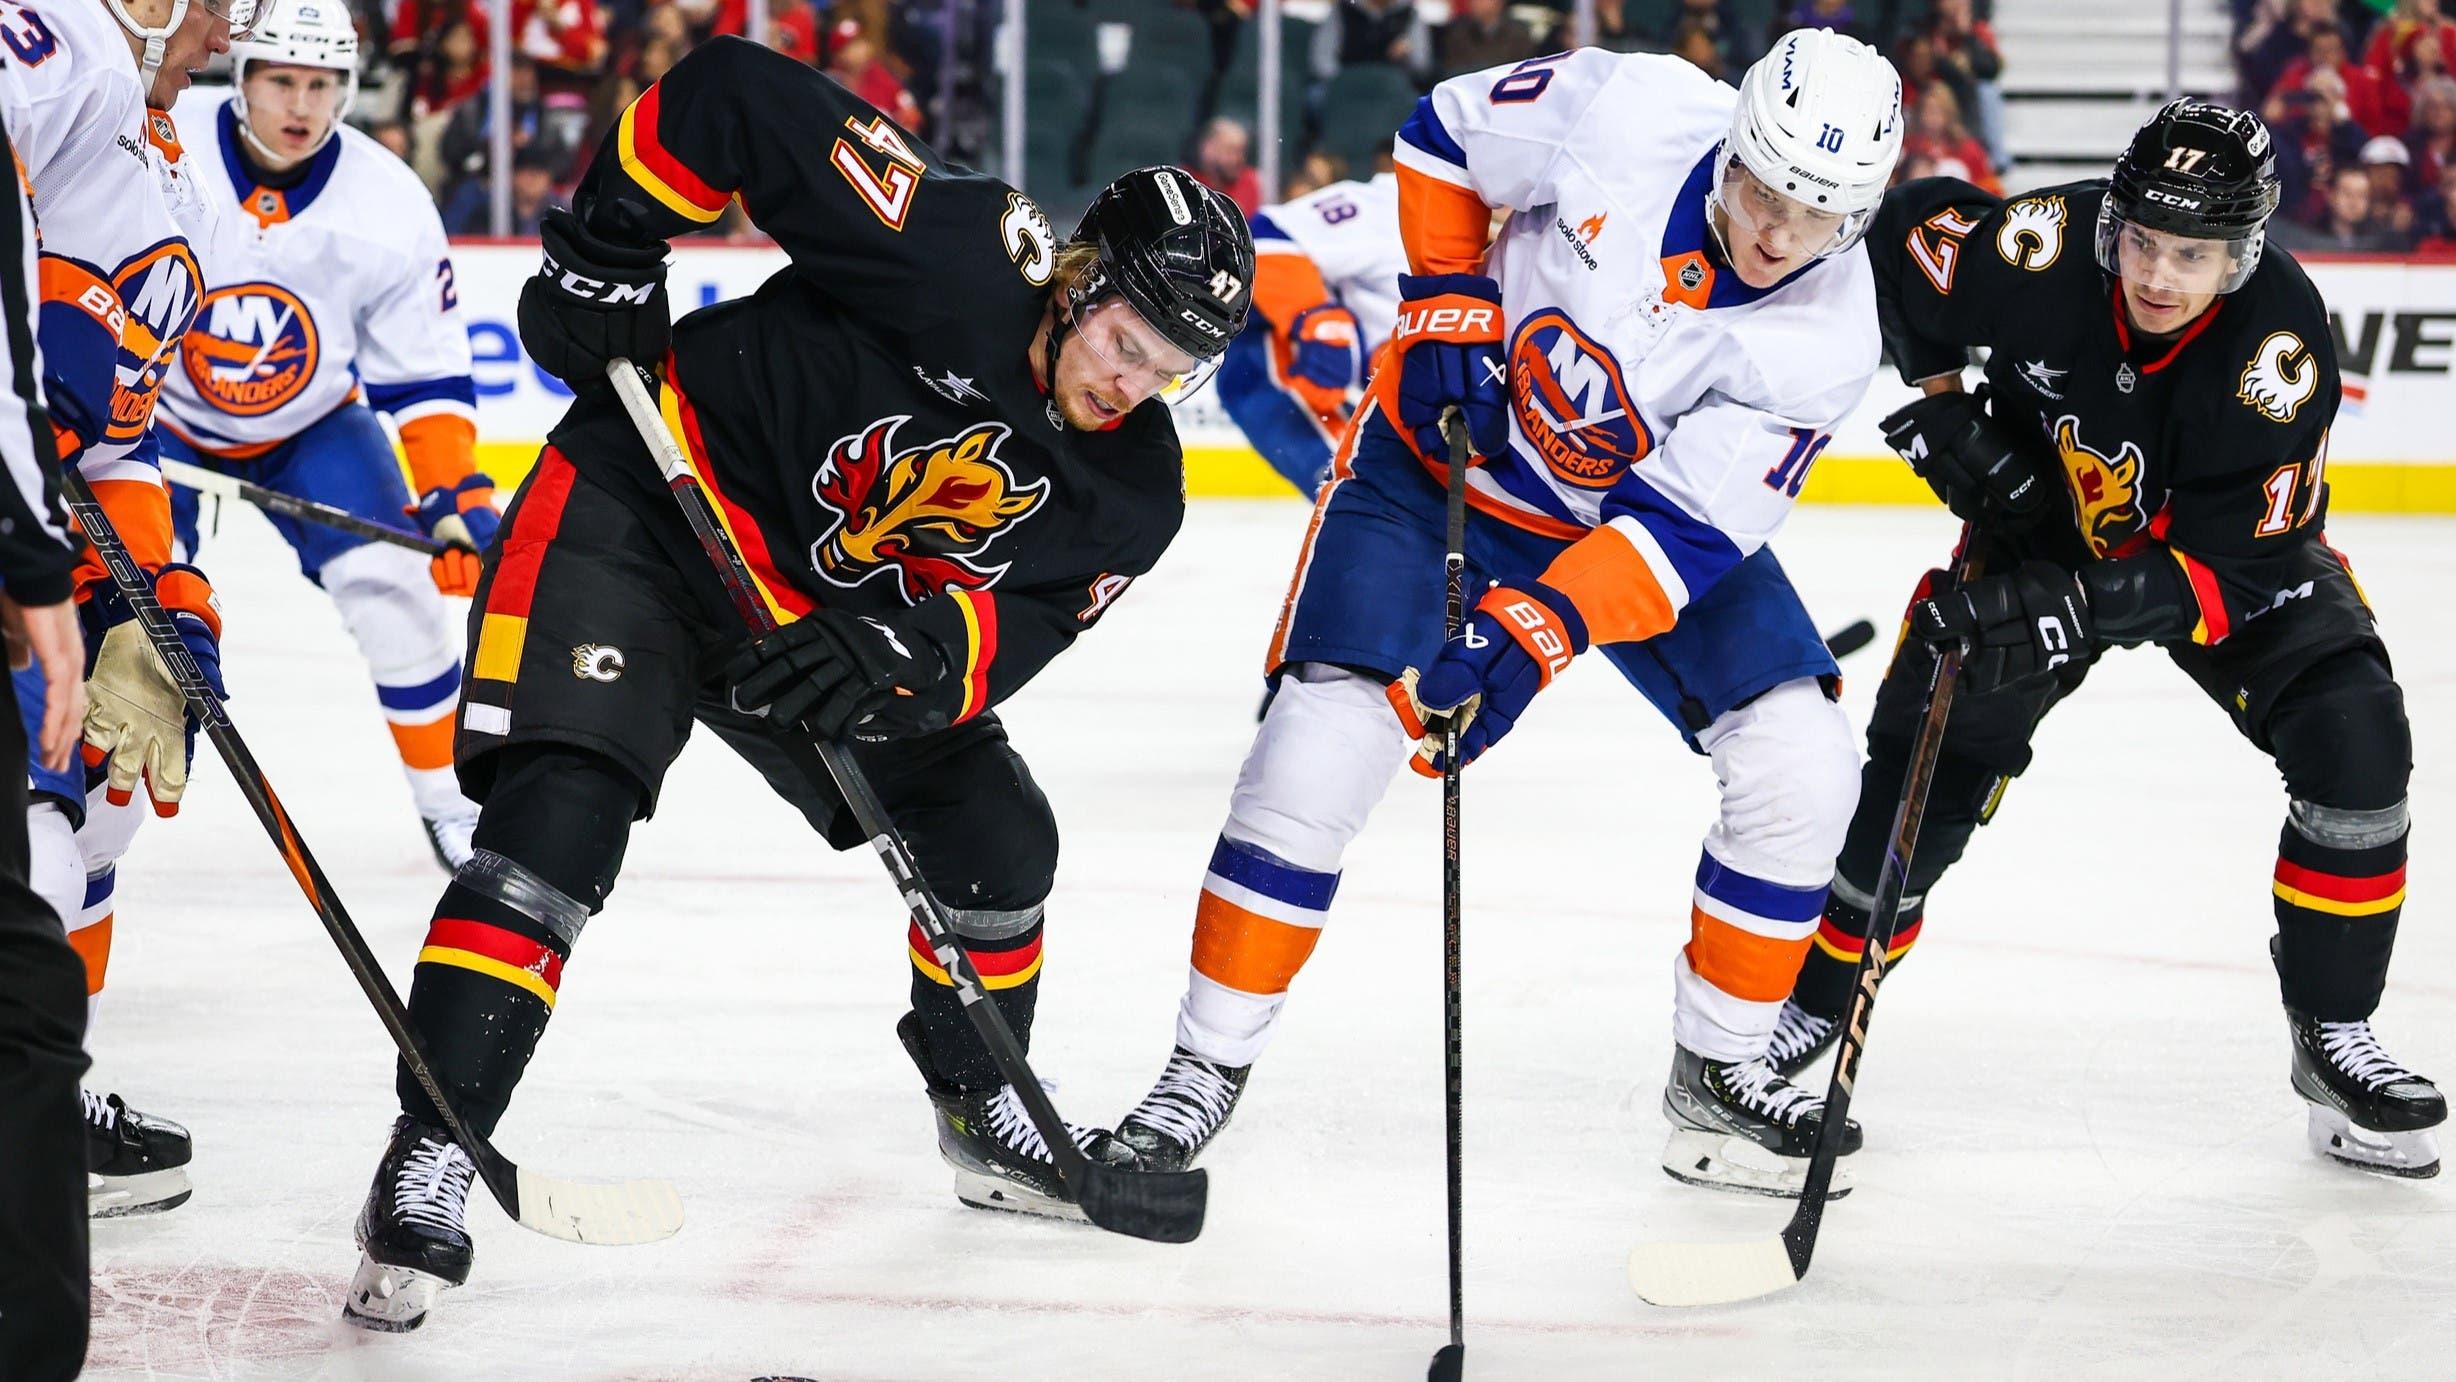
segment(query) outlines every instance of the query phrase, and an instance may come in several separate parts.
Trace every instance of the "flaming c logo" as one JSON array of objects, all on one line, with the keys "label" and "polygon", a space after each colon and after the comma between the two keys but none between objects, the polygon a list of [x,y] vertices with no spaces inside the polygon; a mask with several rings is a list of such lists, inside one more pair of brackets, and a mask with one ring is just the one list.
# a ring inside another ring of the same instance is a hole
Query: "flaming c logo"
[{"label": "flaming c logo", "polygon": [[908,414],[878,419],[860,433],[836,441],[812,483],[816,498],[840,516],[837,526],[812,546],[812,565],[825,580],[848,589],[892,570],[907,604],[917,604],[950,588],[978,589],[993,585],[1008,565],[983,561],[983,554],[999,534],[1036,511],[1048,494],[1045,479],[1020,486],[997,451],[1010,429],[998,422],[979,423],[956,436],[898,452],[894,436]]},{"label": "flaming c logo", "polygon": [[268,414],[299,395],[315,374],[319,356],[318,332],[304,303],[287,289],[263,281],[216,288],[207,294],[181,349],[185,373],[201,398],[227,414],[250,417]]},{"label": "flaming c logo", "polygon": [[2126,440],[2113,458],[2095,451],[2078,439],[2078,418],[2068,415],[2058,418],[2050,432],[2064,466],[2079,525],[2095,554],[2103,557],[2139,530],[2145,520],[2138,502],[2137,487],[2143,458],[2138,446]]}]

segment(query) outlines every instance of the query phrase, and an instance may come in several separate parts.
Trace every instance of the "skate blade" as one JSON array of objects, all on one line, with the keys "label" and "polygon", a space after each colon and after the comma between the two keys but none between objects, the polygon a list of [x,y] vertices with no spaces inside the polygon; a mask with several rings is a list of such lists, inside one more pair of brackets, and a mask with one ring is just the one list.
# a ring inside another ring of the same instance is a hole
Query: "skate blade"
[{"label": "skate blade", "polygon": [[[1660,1163],[1668,1176],[1685,1184],[1727,1192],[1795,1199],[1801,1195],[1811,1158],[1781,1156],[1743,1136],[1683,1128],[1672,1131]],[[1836,1165],[1826,1199],[1844,1198],[1854,1186],[1846,1158]]]},{"label": "skate blade", "polygon": [[343,1317],[351,1325],[375,1332],[399,1333],[414,1330],[422,1326],[439,1292],[458,1284],[416,1269],[384,1266],[363,1255],[345,1300]]},{"label": "skate blade", "polygon": [[88,1219],[106,1219],[164,1212],[186,1202],[191,1197],[192,1187],[183,1166],[129,1176],[110,1177],[88,1174]]},{"label": "skate blade", "polygon": [[1077,1223],[1089,1223],[1080,1205],[1043,1194],[997,1175],[957,1168],[955,1172],[954,1191],[960,1202],[976,1209],[1015,1213]]},{"label": "skate blade", "polygon": [[2403,1132],[2383,1132],[2359,1127],[2334,1108],[2312,1104],[2306,1129],[2308,1143],[2315,1153],[2334,1162],[2368,1173],[2420,1180],[2437,1176],[2441,1164],[2433,1133],[2427,1129]]}]

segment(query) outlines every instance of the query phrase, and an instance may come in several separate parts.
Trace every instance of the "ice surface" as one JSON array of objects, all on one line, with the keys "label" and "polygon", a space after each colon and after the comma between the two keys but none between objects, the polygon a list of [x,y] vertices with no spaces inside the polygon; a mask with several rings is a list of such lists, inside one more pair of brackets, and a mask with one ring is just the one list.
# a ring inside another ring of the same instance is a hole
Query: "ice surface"
[{"label": "ice surface", "polygon": [[[94,1378],[141,1378],[1417,1378],[1444,1335],[1438,792],[1405,774],[1353,855],[1333,920],[1212,1167],[1211,1222],[1198,1243],[1171,1248],[958,1207],[892,1022],[905,1004],[904,918],[873,856],[829,853],[710,736],[688,751],[567,973],[560,1010],[499,1137],[512,1157],[556,1174],[672,1177],[688,1206],[683,1234],[657,1247],[581,1248],[522,1232],[479,1197],[477,1272],[416,1335],[366,1336],[339,1323],[355,1215],[393,1110],[388,1043],[218,763],[205,765],[181,817],[148,825],[124,869],[112,984],[95,1038],[99,1084],[195,1130],[194,1200],[168,1216],[97,1224]],[[1600,661],[1581,662],[1466,783],[1469,1373],[1478,1378],[1881,1376],[2221,1378],[2444,1375],[2456,1336],[2456,1180],[2390,1183],[2322,1164],[2305,1150],[2265,939],[2282,796],[2270,767],[2162,656],[2114,656],[2040,734],[2039,761],[1934,900],[1925,940],[1885,990],[1854,1110],[1870,1127],[1854,1197],[1834,1207],[1809,1280],[1770,1302],[1683,1314],[1646,1307],[1625,1286],[1624,1256],[1639,1237],[1768,1233],[1787,1207],[1679,1187],[1656,1168],[1672,962],[1713,787],[1707,767]],[[1198,502],[1169,560],[1025,694],[1008,719],[1066,830],[1034,1053],[1073,1118],[1113,1121],[1167,1056],[1197,883],[1253,721],[1260,654],[1306,514],[1294,502]],[[439,885],[361,667],[331,610],[262,522],[233,508],[204,555],[225,597],[232,713],[402,987]],[[2380,1028],[2396,1055],[2456,1079],[2456,909],[2435,859],[2456,814],[2456,655],[2444,593],[2456,586],[2456,529],[2443,521],[2342,518],[2332,528],[2379,604],[2416,726],[2414,892]],[[1872,617],[1886,638],[1851,663],[1850,707],[1862,718],[1905,591],[1951,537],[1942,515],[1805,508],[1777,546],[1824,627]]]}]

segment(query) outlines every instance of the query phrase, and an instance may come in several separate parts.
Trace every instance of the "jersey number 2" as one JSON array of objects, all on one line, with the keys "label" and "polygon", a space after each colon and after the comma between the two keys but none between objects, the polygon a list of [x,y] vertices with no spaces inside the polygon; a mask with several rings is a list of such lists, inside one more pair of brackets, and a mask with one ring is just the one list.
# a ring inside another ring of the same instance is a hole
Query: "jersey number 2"
[{"label": "jersey number 2", "polygon": [[842,137],[835,142],[830,159],[858,195],[890,230],[902,231],[925,165],[906,143],[900,130],[882,115],[865,124],[849,116],[845,124],[861,143],[886,157],[883,171],[874,172],[867,161]]}]

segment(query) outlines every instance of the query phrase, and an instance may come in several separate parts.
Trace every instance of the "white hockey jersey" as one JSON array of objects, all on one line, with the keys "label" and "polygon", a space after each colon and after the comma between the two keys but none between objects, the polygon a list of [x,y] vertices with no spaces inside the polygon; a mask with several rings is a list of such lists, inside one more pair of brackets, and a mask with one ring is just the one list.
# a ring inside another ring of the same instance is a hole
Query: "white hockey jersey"
[{"label": "white hockey jersey", "polygon": [[165,397],[166,421],[198,451],[237,460],[261,455],[358,397],[400,424],[414,472],[426,472],[422,433],[441,420],[458,461],[441,481],[417,474],[422,487],[466,475],[475,419],[471,356],[443,228],[431,196],[409,167],[371,138],[345,125],[309,161],[300,179],[282,188],[258,187],[241,155],[239,119],[227,88],[194,88],[180,98],[174,111],[191,144],[195,179],[214,214],[198,254],[209,286]]},{"label": "white hockey jersey", "polygon": [[[1512,402],[1510,447],[1470,474],[1470,498],[1480,509],[1568,540],[1606,526],[1628,541],[1644,568],[1614,571],[1611,582],[1660,588],[1613,592],[1613,604],[1647,611],[1594,630],[1597,641],[1650,635],[1777,531],[1830,432],[1860,400],[1880,360],[1873,276],[1862,246],[1808,265],[1768,290],[1753,289],[1710,257],[1706,206],[1717,150],[1732,122],[1737,92],[1676,58],[1588,49],[1450,79],[1421,100],[1397,141],[1404,237],[1417,273],[1475,272],[1477,258],[1502,289]],[[1485,256],[1489,208],[1511,213]],[[1394,415],[1395,379],[1375,383],[1384,409]]]},{"label": "white hockey jersey", "polygon": [[1399,227],[1397,178],[1387,172],[1364,182],[1335,182],[1279,205],[1262,208],[1251,220],[1257,258],[1255,305],[1276,323],[1289,313],[1264,300],[1276,265],[1286,256],[1302,256],[1320,278],[1318,287],[1300,273],[1291,276],[1290,291],[1301,294],[1317,290],[1346,307],[1357,316],[1365,357],[1370,358],[1388,336],[1397,310],[1397,277],[1409,269]]}]

